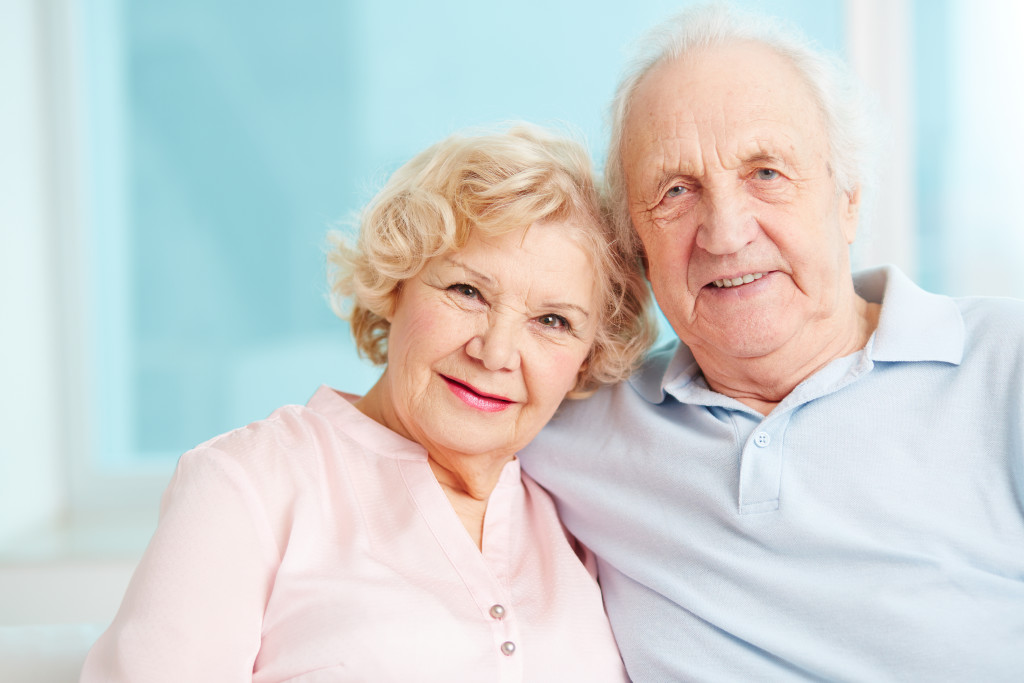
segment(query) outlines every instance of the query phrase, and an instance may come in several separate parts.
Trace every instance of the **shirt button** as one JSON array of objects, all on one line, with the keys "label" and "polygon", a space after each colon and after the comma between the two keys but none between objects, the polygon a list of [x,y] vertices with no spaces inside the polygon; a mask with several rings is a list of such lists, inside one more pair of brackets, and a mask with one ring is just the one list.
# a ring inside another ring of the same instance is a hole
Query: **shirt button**
[{"label": "shirt button", "polygon": [[761,431],[756,434],[754,438],[754,442],[757,447],[763,448],[767,447],[770,443],[771,439],[770,435],[766,431]]},{"label": "shirt button", "polygon": [[506,656],[511,656],[515,651],[516,647],[514,643],[510,641],[507,641],[502,644],[500,648],[502,653]]},{"label": "shirt button", "polygon": [[499,604],[495,604],[490,608],[489,613],[491,617],[498,620],[503,619],[506,613],[505,608]]}]

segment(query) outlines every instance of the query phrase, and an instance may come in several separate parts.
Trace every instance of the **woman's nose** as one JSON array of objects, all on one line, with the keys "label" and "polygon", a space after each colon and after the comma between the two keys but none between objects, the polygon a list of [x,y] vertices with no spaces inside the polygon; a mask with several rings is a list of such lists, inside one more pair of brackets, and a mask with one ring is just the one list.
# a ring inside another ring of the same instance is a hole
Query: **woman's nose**
[{"label": "woman's nose", "polygon": [[511,321],[493,321],[488,323],[486,327],[471,339],[467,345],[466,350],[469,356],[479,361],[489,370],[493,371],[518,369],[520,362],[520,351],[519,347],[521,330]]}]

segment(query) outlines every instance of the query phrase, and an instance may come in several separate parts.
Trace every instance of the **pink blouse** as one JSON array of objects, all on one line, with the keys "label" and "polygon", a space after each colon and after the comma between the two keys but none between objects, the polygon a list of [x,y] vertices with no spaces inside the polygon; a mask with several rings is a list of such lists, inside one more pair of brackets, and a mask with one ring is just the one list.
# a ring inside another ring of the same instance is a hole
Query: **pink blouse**
[{"label": "pink blouse", "polygon": [[627,679],[603,609],[598,585],[573,550],[546,492],[520,472],[518,460],[507,463],[487,506],[481,552],[466,531],[432,473],[423,449],[361,414],[339,393],[322,386],[306,406],[286,406],[262,421],[218,437],[183,455],[162,502],[160,523],[132,579],[117,616],[89,653],[81,681],[211,682],[332,681],[623,681]]}]

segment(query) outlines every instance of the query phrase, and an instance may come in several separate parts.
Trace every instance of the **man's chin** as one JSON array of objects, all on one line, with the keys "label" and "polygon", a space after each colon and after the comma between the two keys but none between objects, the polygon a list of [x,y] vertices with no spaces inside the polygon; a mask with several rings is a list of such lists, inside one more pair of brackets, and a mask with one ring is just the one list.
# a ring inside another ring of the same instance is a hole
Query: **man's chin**
[{"label": "man's chin", "polygon": [[782,349],[785,343],[786,335],[780,333],[777,320],[773,321],[770,319],[737,321],[733,324],[715,326],[695,336],[689,346],[700,364],[702,357],[719,359],[750,360],[771,356]]}]

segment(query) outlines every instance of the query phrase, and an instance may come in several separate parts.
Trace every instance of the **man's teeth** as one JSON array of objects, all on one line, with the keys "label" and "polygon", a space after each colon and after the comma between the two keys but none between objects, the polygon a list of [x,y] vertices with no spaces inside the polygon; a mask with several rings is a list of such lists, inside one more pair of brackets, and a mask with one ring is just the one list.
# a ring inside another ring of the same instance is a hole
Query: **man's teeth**
[{"label": "man's teeth", "polygon": [[717,288],[725,288],[737,286],[743,284],[749,283],[764,276],[764,273],[752,273],[739,277],[715,280],[713,283]]}]

